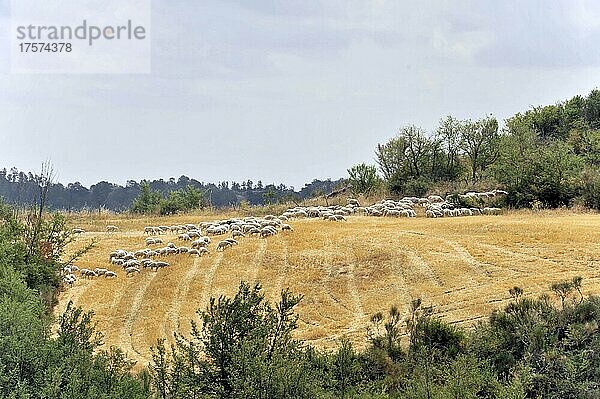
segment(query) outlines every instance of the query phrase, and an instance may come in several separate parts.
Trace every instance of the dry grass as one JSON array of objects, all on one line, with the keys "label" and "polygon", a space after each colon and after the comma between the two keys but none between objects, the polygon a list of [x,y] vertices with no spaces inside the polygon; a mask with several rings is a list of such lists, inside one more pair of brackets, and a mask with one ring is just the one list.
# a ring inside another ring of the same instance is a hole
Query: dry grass
[{"label": "dry grass", "polygon": [[[64,308],[69,299],[86,309],[94,310],[99,329],[105,334],[106,344],[120,346],[143,365],[149,360],[149,348],[160,337],[170,337],[173,330],[189,331],[189,322],[198,308],[204,307],[210,297],[222,294],[232,295],[241,280],[261,282],[269,299],[275,299],[283,287],[306,296],[298,308],[300,319],[298,337],[324,348],[332,348],[341,336],[346,335],[360,346],[364,344],[366,329],[370,315],[396,304],[406,313],[411,299],[421,297],[426,305],[433,305],[438,315],[447,321],[468,325],[509,301],[508,289],[516,285],[523,287],[530,296],[546,292],[551,282],[579,275],[584,277],[584,293],[600,293],[600,214],[561,211],[533,212],[519,211],[507,215],[435,219],[396,219],[351,217],[346,224],[316,220],[296,220],[292,222],[296,231],[266,239],[244,238],[238,246],[219,254],[214,252],[196,261],[184,255],[170,258],[171,268],[156,273],[145,271],[139,276],[127,278],[116,268],[109,265],[107,254],[116,248],[135,249],[143,247],[142,227],[146,225],[171,224],[214,219],[214,215],[203,214],[150,219],[112,216],[81,217],[74,223],[91,231],[83,235],[77,246],[93,236],[98,236],[99,245],[78,262],[83,268],[107,267],[118,272],[119,278],[111,280],[80,281],[61,295],[58,313]],[[102,233],[108,223],[122,228],[118,234]]]}]

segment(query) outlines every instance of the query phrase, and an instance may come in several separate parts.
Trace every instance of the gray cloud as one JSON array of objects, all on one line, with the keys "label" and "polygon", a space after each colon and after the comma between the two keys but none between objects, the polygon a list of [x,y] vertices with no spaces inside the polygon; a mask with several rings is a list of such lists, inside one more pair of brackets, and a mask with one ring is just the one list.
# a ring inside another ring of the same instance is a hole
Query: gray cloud
[{"label": "gray cloud", "polygon": [[[341,177],[352,163],[372,161],[374,145],[394,135],[399,127],[413,122],[432,130],[443,115],[452,114],[462,118],[483,116],[491,112],[502,118],[533,105],[551,103],[596,87],[600,70],[594,42],[598,37],[600,7],[593,2],[566,2],[426,1],[415,4],[395,0],[303,1],[229,1],[155,0],[152,27],[152,75],[9,75],[6,57],[0,57],[0,158],[6,167],[14,165],[25,170],[36,169],[43,160],[51,157],[63,181],[79,180],[86,184],[105,179],[116,181],[186,175],[207,181],[252,179],[300,185],[317,177]],[[8,32],[0,30],[0,52],[8,53]],[[8,0],[0,0],[0,28],[5,25]]]}]

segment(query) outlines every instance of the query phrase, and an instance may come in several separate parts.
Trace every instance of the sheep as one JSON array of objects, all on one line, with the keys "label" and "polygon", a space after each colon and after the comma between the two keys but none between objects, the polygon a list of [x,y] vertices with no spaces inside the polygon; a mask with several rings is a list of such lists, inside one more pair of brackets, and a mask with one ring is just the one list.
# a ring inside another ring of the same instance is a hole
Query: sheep
[{"label": "sheep", "polygon": [[281,230],[284,231],[294,231],[294,229],[288,224],[282,224],[281,226]]},{"label": "sheep", "polygon": [[163,240],[159,238],[153,237],[148,237],[150,238],[146,238],[145,243],[146,241],[146,245],[162,244],[163,242]]},{"label": "sheep", "polygon": [[124,268],[135,267],[139,267],[141,263],[136,260],[130,260],[126,262],[125,263],[123,266]]},{"label": "sheep", "polygon": [[232,233],[232,238],[241,237],[245,237],[244,233],[243,233],[239,230],[233,230]]},{"label": "sheep", "polygon": [[183,233],[185,234],[180,234],[178,237],[178,239],[185,241],[189,241],[191,240],[191,236],[189,234]]},{"label": "sheep", "polygon": [[152,271],[157,271],[162,268],[169,267],[170,265],[169,263],[165,262],[155,262],[150,266]]},{"label": "sheep", "polygon": [[87,232],[84,229],[80,228],[74,228],[70,231],[74,234],[81,234]]},{"label": "sheep", "polygon": [[95,268],[94,271],[98,276],[103,275],[105,275],[108,270],[103,268]]},{"label": "sheep", "polygon": [[115,258],[121,258],[127,255],[127,252],[123,250],[119,249],[110,253],[109,256],[110,259]]},{"label": "sheep", "polygon": [[231,242],[223,240],[224,241],[219,242],[217,246],[217,251],[223,251],[227,248],[231,247],[233,245]]},{"label": "sheep", "polygon": [[108,225],[106,228],[107,233],[115,232],[119,231],[119,228],[116,226],[112,225]]},{"label": "sheep", "polygon": [[123,259],[117,259],[115,258],[110,262],[115,265],[122,266],[125,264],[125,260]]},{"label": "sheep", "polygon": [[134,256],[137,258],[146,257],[147,255],[147,250],[138,250],[134,252]]},{"label": "sheep", "polygon": [[71,287],[77,280],[76,276],[72,274],[68,274],[63,278],[63,282]]},{"label": "sheep", "polygon": [[499,215],[502,213],[502,209],[494,207],[486,207],[482,209],[482,213],[485,215]]},{"label": "sheep", "polygon": [[207,246],[208,244],[205,240],[201,239],[198,239],[191,242],[191,248],[197,248]]},{"label": "sheep", "polygon": [[128,267],[125,269],[126,275],[126,277],[129,277],[136,273],[140,274],[141,273],[139,268],[135,267],[131,266],[133,267]]},{"label": "sheep", "polygon": [[275,235],[278,232],[271,226],[266,226],[260,230],[260,234],[261,238],[266,238],[266,237]]},{"label": "sheep", "polygon": [[352,206],[359,207],[360,205],[358,200],[353,198],[348,198],[347,200],[347,204]]},{"label": "sheep", "polygon": [[190,248],[184,247],[180,247],[179,246],[178,251],[179,254],[186,253],[190,250]]},{"label": "sheep", "polygon": [[444,200],[441,196],[437,195],[431,195],[427,197],[427,201],[428,199],[430,203],[437,203],[444,202]]},{"label": "sheep", "polygon": [[95,271],[87,269],[81,269],[80,273],[81,273],[82,276],[87,278],[98,277],[98,275]]},{"label": "sheep", "polygon": [[118,275],[114,272],[112,271],[106,271],[108,272],[104,273],[104,277],[107,278],[116,278],[117,276]]}]

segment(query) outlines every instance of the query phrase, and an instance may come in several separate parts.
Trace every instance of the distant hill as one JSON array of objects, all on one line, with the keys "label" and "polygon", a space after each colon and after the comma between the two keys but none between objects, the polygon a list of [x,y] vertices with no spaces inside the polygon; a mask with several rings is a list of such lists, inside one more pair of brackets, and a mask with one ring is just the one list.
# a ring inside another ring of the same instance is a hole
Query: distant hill
[{"label": "distant hill", "polygon": [[[316,179],[304,185],[302,189],[296,190],[283,184],[277,185],[271,184],[265,185],[260,181],[205,183],[182,175],[179,179],[172,178],[165,180],[161,179],[148,181],[151,188],[166,194],[172,191],[185,188],[189,185],[193,186],[203,191],[213,206],[220,207],[236,205],[244,200],[256,206],[288,199],[295,199],[299,200],[329,193],[342,183],[343,179],[333,180],[329,179],[321,180]],[[48,207],[53,210],[69,210],[98,209],[102,208],[115,211],[123,211],[129,208],[134,198],[138,196],[141,182],[131,180],[124,186],[103,181],[93,185],[88,188],[77,182],[64,185],[60,183],[53,184],[49,190]],[[15,168],[8,169],[0,169],[0,196],[8,203],[18,205],[28,205],[34,203],[39,196],[39,177],[31,172],[27,173],[20,171]]]}]

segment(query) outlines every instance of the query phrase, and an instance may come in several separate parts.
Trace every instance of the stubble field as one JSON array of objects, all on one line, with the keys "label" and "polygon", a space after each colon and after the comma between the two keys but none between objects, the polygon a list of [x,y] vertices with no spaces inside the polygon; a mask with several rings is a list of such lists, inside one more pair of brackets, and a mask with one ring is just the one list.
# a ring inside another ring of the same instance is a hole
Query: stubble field
[{"label": "stubble field", "polygon": [[[216,236],[209,248],[211,253],[199,259],[184,254],[168,257],[171,267],[154,272],[144,269],[140,275],[127,278],[120,267],[109,264],[108,253],[119,248],[131,250],[145,248],[143,229],[146,225],[193,223],[216,219],[213,215],[160,218],[80,217],[77,224],[87,230],[70,249],[75,249],[97,236],[98,245],[76,262],[80,267],[109,269],[117,272],[117,279],[79,279],[72,288],[67,288],[60,296],[56,313],[63,312],[69,300],[87,310],[93,310],[106,344],[119,347],[141,366],[150,361],[150,348],[158,338],[170,338],[175,330],[186,334],[197,309],[205,307],[211,296],[234,295],[241,280],[260,282],[268,299],[275,300],[285,287],[305,296],[297,309],[300,318],[297,337],[321,348],[333,348],[342,336],[346,336],[360,347],[364,345],[370,316],[395,304],[407,315],[410,300],[420,297],[425,305],[432,305],[440,318],[464,326],[470,325],[510,301],[508,289],[516,285],[524,288],[526,296],[548,292],[550,283],[578,275],[583,277],[584,294],[600,293],[600,215],[562,211],[548,212],[515,212],[500,216],[483,216],[429,219],[425,218],[383,218],[351,216],[346,223],[309,219],[296,219],[289,222],[295,230],[264,239],[256,237],[240,238],[240,244],[223,252],[215,252]],[[110,234],[103,232],[108,224],[117,225],[121,231]],[[184,245],[175,235],[167,235],[164,241]]]}]

